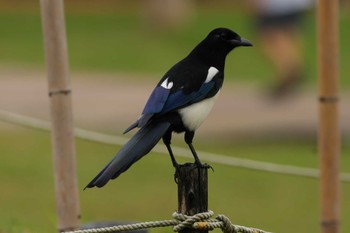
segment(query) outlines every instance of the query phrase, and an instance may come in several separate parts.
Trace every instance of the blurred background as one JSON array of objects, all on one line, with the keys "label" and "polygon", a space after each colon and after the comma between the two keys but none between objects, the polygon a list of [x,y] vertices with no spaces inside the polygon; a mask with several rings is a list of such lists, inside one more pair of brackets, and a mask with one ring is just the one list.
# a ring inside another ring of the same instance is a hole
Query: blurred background
[{"label": "blurred background", "polygon": [[[317,146],[318,106],[317,100],[316,29],[314,1],[296,1],[284,11],[276,7],[269,7],[266,1],[148,0],[65,1],[66,25],[73,96],[73,106],[75,126],[120,137],[124,129],[138,117],[150,93],[157,82],[170,67],[189,53],[194,46],[215,27],[228,27],[253,43],[254,47],[237,49],[229,55],[226,61],[225,83],[217,103],[208,118],[197,132],[195,142],[197,150],[259,161],[310,168],[318,168]],[[251,170],[212,163],[216,172],[209,174],[209,208],[215,212],[227,215],[236,224],[251,226],[274,232],[319,232],[318,183],[316,179]],[[85,185],[116,152],[119,147],[77,139],[78,173],[82,223],[104,220],[120,220],[145,221],[168,219],[177,208],[177,196],[176,185],[173,181],[173,169],[168,155],[152,153],[144,158],[125,174],[102,189],[81,191]],[[0,121],[0,233],[54,232],[56,228],[55,203],[52,171],[50,134],[45,131],[39,131]],[[39,1],[29,0],[0,1],[0,111],[7,111],[49,121],[49,109]],[[350,94],[349,67],[350,53],[350,18],[348,1],[341,1],[339,20],[340,32],[340,116],[342,140],[341,172],[350,172]],[[349,232],[350,225],[350,184],[342,182],[341,190],[342,232]],[[184,146],[180,136],[175,137],[174,146]],[[151,232],[170,232],[170,229],[156,229]]]}]

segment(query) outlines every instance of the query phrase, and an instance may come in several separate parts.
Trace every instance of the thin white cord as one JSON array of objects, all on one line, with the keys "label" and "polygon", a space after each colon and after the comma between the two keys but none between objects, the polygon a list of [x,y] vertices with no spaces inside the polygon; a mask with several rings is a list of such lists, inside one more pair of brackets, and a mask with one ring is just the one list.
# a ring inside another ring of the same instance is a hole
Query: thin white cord
[{"label": "thin white cord", "polygon": [[[319,169],[307,168],[289,165],[284,165],[267,162],[264,162],[240,158],[213,153],[198,151],[203,161],[205,161],[225,165],[249,169],[269,172],[281,174],[300,176],[304,177],[319,178]],[[49,121],[39,119],[18,114],[2,110],[0,110],[0,120],[10,123],[41,130],[50,131],[51,129],[51,125]],[[128,137],[117,136],[113,136],[79,128],[75,128],[74,133],[76,137],[83,139],[101,143],[122,146],[128,141]],[[177,156],[187,158],[192,158],[192,156],[188,150],[184,148],[176,146],[172,146],[174,153]],[[168,154],[166,148],[158,145],[152,151],[163,154]],[[340,176],[341,181],[346,182],[350,182],[350,173],[341,173]]]}]

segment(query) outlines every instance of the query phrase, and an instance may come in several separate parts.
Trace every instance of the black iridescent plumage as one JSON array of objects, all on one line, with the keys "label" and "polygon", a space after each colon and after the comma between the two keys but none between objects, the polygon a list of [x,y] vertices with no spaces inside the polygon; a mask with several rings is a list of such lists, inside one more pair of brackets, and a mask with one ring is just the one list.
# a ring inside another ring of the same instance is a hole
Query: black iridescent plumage
[{"label": "black iridescent plumage", "polygon": [[188,56],[173,66],[161,79],[151,94],[139,119],[125,130],[124,134],[137,127],[141,128],[122,148],[116,155],[86,187],[87,188],[104,186],[110,179],[114,179],[124,172],[134,163],[148,153],[158,142],[162,138],[168,150],[172,160],[173,166],[177,167],[177,164],[170,146],[172,132],[180,133],[185,131],[185,142],[188,144],[197,164],[201,164],[192,144],[194,133],[209,112],[214,102],[216,95],[222,87],[224,76],[225,59],[228,53],[236,47],[243,46],[252,46],[252,44],[231,30],[224,28],[217,28],[210,32],[208,36],[195,47]]}]

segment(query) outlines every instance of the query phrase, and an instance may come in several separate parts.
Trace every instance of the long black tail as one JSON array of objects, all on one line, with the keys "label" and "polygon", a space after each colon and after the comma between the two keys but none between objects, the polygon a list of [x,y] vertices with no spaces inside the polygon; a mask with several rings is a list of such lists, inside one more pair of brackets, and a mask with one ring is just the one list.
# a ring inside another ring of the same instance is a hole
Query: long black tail
[{"label": "long black tail", "polygon": [[170,126],[170,122],[156,122],[158,123],[148,125],[140,129],[121,149],[115,156],[98,174],[85,188],[99,187],[103,187],[110,179],[114,179],[118,177],[121,173],[125,172],[129,167],[149,152],[155,146],[165,133]]}]

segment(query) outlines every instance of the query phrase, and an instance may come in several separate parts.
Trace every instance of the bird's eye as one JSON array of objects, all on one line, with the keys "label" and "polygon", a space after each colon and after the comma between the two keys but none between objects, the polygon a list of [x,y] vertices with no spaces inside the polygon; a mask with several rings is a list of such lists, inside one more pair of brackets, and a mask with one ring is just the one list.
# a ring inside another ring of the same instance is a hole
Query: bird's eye
[{"label": "bird's eye", "polygon": [[222,33],[220,36],[221,39],[224,40],[228,40],[228,35],[226,33]]}]

